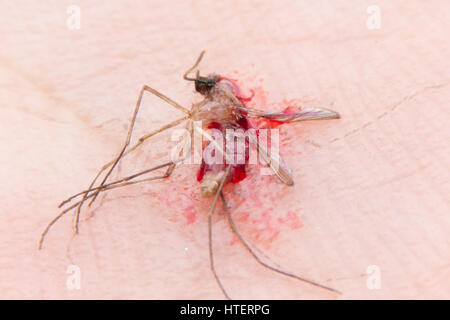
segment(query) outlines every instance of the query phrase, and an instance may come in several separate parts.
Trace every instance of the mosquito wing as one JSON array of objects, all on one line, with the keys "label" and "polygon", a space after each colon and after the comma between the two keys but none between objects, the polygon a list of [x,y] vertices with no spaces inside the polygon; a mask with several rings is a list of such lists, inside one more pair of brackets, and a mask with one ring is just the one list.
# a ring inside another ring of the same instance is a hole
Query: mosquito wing
[{"label": "mosquito wing", "polygon": [[283,122],[293,122],[309,120],[315,120],[336,119],[341,118],[337,112],[327,109],[323,108],[304,108],[300,111],[294,113],[274,112],[268,112],[255,109],[247,108],[241,105],[236,107],[241,110],[246,112],[248,117],[260,117],[272,120]]},{"label": "mosquito wing", "polygon": [[[281,122],[293,122],[309,120],[316,120],[335,119],[340,118],[338,113],[328,109],[320,108],[304,108],[300,111],[294,113],[276,112],[269,112],[248,108],[240,104],[235,107],[245,112],[247,117],[258,117]],[[283,183],[290,185],[294,184],[291,171],[287,165],[283,161],[279,154],[271,154],[253,138],[251,140],[252,144],[256,147],[261,157],[269,166]]]},{"label": "mosquito wing", "polygon": [[273,154],[269,152],[266,148],[260,145],[254,137],[250,136],[250,142],[256,147],[258,151],[260,156],[274,172],[280,180],[282,182],[290,186],[292,186],[294,183],[291,169],[282,161],[281,155],[277,154]]}]

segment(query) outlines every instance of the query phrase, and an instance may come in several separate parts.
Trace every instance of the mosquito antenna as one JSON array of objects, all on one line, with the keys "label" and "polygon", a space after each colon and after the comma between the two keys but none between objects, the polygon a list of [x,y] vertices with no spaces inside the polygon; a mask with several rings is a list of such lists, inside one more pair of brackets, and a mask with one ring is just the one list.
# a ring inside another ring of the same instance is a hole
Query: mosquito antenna
[{"label": "mosquito antenna", "polygon": [[[192,67],[187,70],[183,76],[184,79],[190,81],[194,81],[197,79],[188,77],[188,74],[192,72],[199,64],[201,60],[202,59],[205,52],[205,50],[203,50],[200,54],[195,63]],[[197,70],[197,77],[199,73]]]}]

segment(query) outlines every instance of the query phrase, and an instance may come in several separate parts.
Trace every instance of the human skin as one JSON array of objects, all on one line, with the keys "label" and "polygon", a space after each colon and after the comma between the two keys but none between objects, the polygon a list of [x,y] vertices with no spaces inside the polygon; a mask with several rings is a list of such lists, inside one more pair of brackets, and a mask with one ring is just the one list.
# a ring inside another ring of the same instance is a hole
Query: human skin
[{"label": "human skin", "polygon": [[[143,1],[76,1],[81,10],[81,29],[71,30],[66,26],[68,1],[17,1],[1,6],[0,46],[1,156],[0,298],[51,299],[223,299],[208,265],[207,211],[212,200],[187,197],[199,186],[195,179],[196,165],[185,165],[167,181],[125,188],[101,196],[92,208],[84,207],[78,236],[72,238],[71,214],[60,220],[49,233],[42,251],[36,248],[45,225],[60,212],[55,206],[67,197],[86,188],[101,166],[119,153],[140,88],[146,83],[186,107],[201,99],[181,76],[203,49],[208,51],[200,66],[202,74],[213,72],[236,77],[247,91],[254,86],[267,91],[267,107],[283,107],[283,99],[297,99],[339,111],[342,119],[323,122],[304,122],[281,127],[281,151],[287,164],[293,169],[294,187],[283,186],[274,176],[260,177],[256,169],[239,186],[227,186],[225,195],[234,201],[243,195],[275,194],[278,202],[264,196],[257,205],[249,198],[233,213],[244,236],[282,268],[342,291],[337,295],[276,274],[258,265],[232,234],[219,205],[214,218],[214,248],[217,270],[231,298],[310,299],[450,298],[450,218],[449,214],[450,166],[448,114],[450,55],[448,36],[450,2],[444,1],[306,1],[249,1],[243,2],[179,1],[171,3]],[[183,115],[146,93],[138,126],[143,133]],[[149,141],[146,152],[138,153],[114,173],[112,179],[162,163],[167,136]],[[68,266],[77,264],[81,273],[81,288],[71,290],[66,286]],[[381,13],[380,30],[366,27],[368,6],[377,4]],[[373,265],[380,273],[380,289],[369,289],[367,272]],[[256,222],[264,211],[271,220],[264,227]],[[294,213],[295,226],[282,221],[290,210]],[[244,210],[251,216],[247,221],[238,217]],[[274,236],[264,228],[273,228],[279,232]]]}]

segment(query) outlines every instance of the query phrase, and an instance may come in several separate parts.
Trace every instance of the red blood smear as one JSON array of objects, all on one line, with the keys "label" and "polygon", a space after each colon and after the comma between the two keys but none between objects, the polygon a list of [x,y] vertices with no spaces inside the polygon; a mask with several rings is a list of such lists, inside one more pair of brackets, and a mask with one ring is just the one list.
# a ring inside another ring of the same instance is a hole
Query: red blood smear
[{"label": "red blood smear", "polygon": [[228,81],[231,83],[233,91],[233,93],[240,102],[244,105],[246,105],[246,103],[252,100],[255,95],[255,93],[253,90],[249,90],[251,91],[251,96],[247,97],[244,97],[241,92],[241,90],[238,84],[237,85],[237,80],[232,79],[227,77],[221,76],[220,79],[223,79]]},{"label": "red blood smear", "polygon": [[[271,215],[287,194],[284,185],[273,189],[265,188],[266,184],[274,178],[257,175],[247,176],[248,167],[244,164],[232,166],[229,184],[225,190],[238,190],[238,192],[226,192],[228,200],[233,207],[232,213],[234,220],[241,223],[247,236],[267,250],[283,230],[289,229],[293,230],[303,227],[298,215],[300,208],[294,207],[289,210],[278,211],[276,216]],[[169,208],[175,208],[177,213],[170,218],[177,222],[179,209],[183,214],[183,221],[189,225],[195,222],[198,213],[209,209],[209,203],[202,201],[197,188],[192,185],[192,189],[181,188],[178,183],[172,181],[163,187],[166,192],[160,192],[159,200]],[[301,102],[296,100],[284,101],[272,106],[267,103],[265,91],[260,87],[254,87],[252,91],[255,95],[253,99],[242,97],[242,91],[235,81],[227,78],[234,93],[244,106],[262,110],[281,109],[287,114],[298,112]],[[242,118],[236,119],[238,126],[244,130],[251,128],[258,129],[279,127],[282,122],[258,118],[247,118],[244,113]],[[201,182],[208,169],[207,165],[203,160],[197,173],[197,180]],[[209,124],[209,129],[222,130],[219,122]],[[234,185],[243,180],[246,180],[244,187]],[[235,235],[231,243],[240,242]],[[270,146],[270,134],[268,134],[268,143]]]},{"label": "red blood smear", "polygon": [[245,179],[247,175],[246,172],[246,168],[245,164],[239,164],[241,165],[236,165],[232,167],[231,177],[232,177],[230,182],[233,183],[237,183]]},{"label": "red blood smear", "polygon": [[[246,114],[242,113],[240,115],[236,120],[237,124],[239,125],[240,129],[247,130],[250,128],[256,129],[257,137],[259,133],[258,129],[266,128],[273,129],[285,123],[280,121],[265,119],[260,119],[246,118]],[[247,164],[233,164],[227,182],[237,183],[243,180],[247,177]],[[251,96],[247,97],[242,97],[242,92],[236,80],[222,76],[221,79],[226,80],[230,83],[234,94],[245,107],[248,102],[252,100],[255,95],[255,91],[251,89]],[[212,171],[218,167],[216,166],[221,166],[221,170],[226,170],[226,164],[217,164],[209,165],[205,163],[203,159],[197,174],[197,182],[202,182],[205,173]],[[208,125],[208,129],[214,129],[222,131],[224,137],[225,135],[224,129],[219,122],[213,121]],[[249,143],[246,138],[245,145],[246,150],[245,155],[245,162],[247,163],[249,159]],[[282,111],[287,114],[291,114],[297,112],[296,108],[289,106]]]},{"label": "red blood smear", "polygon": [[[245,145],[245,154],[244,159],[245,163],[237,163],[238,158],[237,149],[232,156],[234,159],[227,182],[237,183],[245,179],[247,175],[246,171],[249,158],[249,142],[246,138]],[[227,163],[226,159],[224,159],[223,164],[207,164],[202,157],[202,162],[199,169],[197,173],[197,181],[199,182],[203,180],[205,173],[218,170],[226,171]],[[238,119],[238,123],[241,127],[241,129],[246,130],[248,129],[248,123],[245,118]],[[214,122],[207,128],[220,130],[220,124]],[[224,143],[225,149],[226,153],[226,143]],[[224,136],[226,135],[222,130]],[[215,152],[215,150],[212,151]]]},{"label": "red blood smear", "polygon": [[[240,129],[247,130],[250,128],[256,129],[257,137],[259,133],[257,129],[268,128],[273,129],[285,123],[286,122],[266,119],[247,119],[245,114],[241,112],[241,116],[236,119],[237,124],[239,125]],[[230,175],[227,182],[237,183],[243,180],[247,177],[247,168],[246,164],[233,164],[230,173]],[[221,79],[226,80],[230,83],[234,94],[245,107],[253,98],[255,95],[255,91],[251,90],[251,96],[247,97],[242,97],[242,91],[236,80],[222,76]],[[197,181],[202,181],[206,173],[213,170],[213,165],[216,170],[218,164],[208,165],[203,160],[197,173]],[[218,121],[213,121],[208,125],[208,129],[214,129],[222,131],[222,132],[225,137],[224,130]],[[283,110],[284,113],[289,114],[297,112],[296,108],[289,106]],[[246,139],[245,144],[246,151],[245,154],[245,161],[248,162],[249,156],[249,144]],[[225,170],[226,166],[227,165],[223,164],[220,169]]]},{"label": "red blood smear", "polygon": [[[247,163],[249,159],[249,143],[247,138],[245,144],[245,164],[232,164],[232,166],[227,182],[237,183],[243,180],[248,176],[246,171],[247,167]],[[205,162],[202,156],[202,162],[199,169],[197,173],[197,181],[200,182],[203,180],[205,173],[212,171],[218,167],[216,166],[220,166],[223,171],[226,170],[227,163],[225,158],[224,164],[214,164],[210,165],[205,163]],[[245,131],[249,129],[249,123],[244,115],[241,114],[236,120],[237,125],[238,124],[239,128]],[[225,131],[219,122],[215,121],[209,123],[207,129],[214,129],[222,131],[222,134],[225,138]],[[232,83],[234,92],[236,94],[240,94],[240,90],[236,83],[233,80],[227,79]],[[246,100],[252,100],[253,95],[248,98],[244,98],[237,96],[241,101],[244,104]],[[237,153],[235,152],[233,156],[236,163],[237,157]],[[225,150],[226,152],[226,145],[224,142]]]},{"label": "red blood smear", "polygon": [[197,173],[197,180],[198,182],[202,181],[203,178],[205,173],[206,168],[206,164],[202,158],[202,161],[198,172]]},{"label": "red blood smear", "polygon": [[191,205],[183,209],[183,215],[185,216],[187,223],[187,224],[191,224],[195,222],[196,220],[196,211],[194,205]]},{"label": "red blood smear", "polygon": [[206,128],[211,129],[222,130],[221,124],[217,122],[214,121],[214,122],[209,123],[208,127]]}]

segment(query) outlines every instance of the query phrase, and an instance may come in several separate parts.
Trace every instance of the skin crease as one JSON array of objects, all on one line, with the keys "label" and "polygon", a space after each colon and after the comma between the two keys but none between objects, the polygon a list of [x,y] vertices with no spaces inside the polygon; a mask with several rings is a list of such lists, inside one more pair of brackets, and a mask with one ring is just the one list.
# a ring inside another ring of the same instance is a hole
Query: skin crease
[{"label": "skin crease", "polygon": [[[283,223],[275,224],[281,233],[272,241],[255,239],[257,226],[240,221],[238,225],[270,259],[288,270],[341,290],[341,297],[273,273],[259,266],[233,237],[219,207],[214,218],[214,245],[217,269],[230,296],[237,299],[347,299],[450,298],[449,204],[450,180],[449,126],[448,121],[450,46],[447,38],[449,1],[437,1],[358,1],[301,2],[257,1],[237,2],[181,1],[168,4],[139,1],[77,2],[81,10],[81,29],[71,31],[66,27],[68,1],[16,1],[5,4],[1,11],[0,86],[1,111],[0,144],[2,148],[0,197],[0,297],[35,299],[129,299],[223,299],[209,269],[206,215],[210,200],[197,201],[194,222],[183,216],[188,191],[198,189],[193,165],[179,170],[168,185],[158,183],[121,189],[99,198],[93,210],[84,209],[79,235],[70,242],[72,221],[69,215],[52,229],[42,251],[37,251],[38,238],[48,222],[58,213],[58,202],[87,187],[99,168],[117,154],[124,140],[129,120],[141,86],[147,84],[187,107],[202,98],[194,93],[193,84],[182,79],[183,72],[192,65],[202,48],[208,51],[199,68],[203,74],[215,72],[237,78],[249,88],[258,86],[267,91],[268,106],[282,106],[281,100],[297,98],[340,112],[341,120],[292,124],[282,128],[282,154],[294,173],[295,187],[281,186],[274,177],[253,178],[235,189],[244,194],[250,190],[280,194],[279,206],[264,198],[257,208],[247,208],[255,219],[261,211],[277,219],[292,210],[303,226],[294,229]],[[147,132],[183,114],[146,94],[138,124],[140,132]],[[153,153],[142,152],[120,167],[114,178],[161,163],[168,137],[155,138]],[[367,6],[375,4],[381,9],[381,29],[369,30],[366,26]],[[68,267],[73,263],[81,269],[81,289],[69,290],[66,285]],[[369,290],[366,272],[371,265],[380,270],[381,288]]]}]

